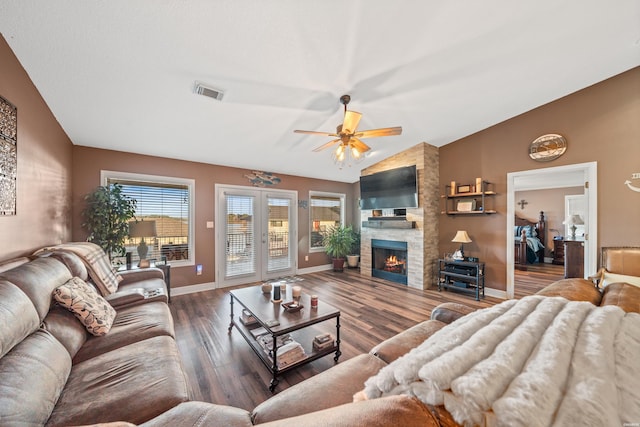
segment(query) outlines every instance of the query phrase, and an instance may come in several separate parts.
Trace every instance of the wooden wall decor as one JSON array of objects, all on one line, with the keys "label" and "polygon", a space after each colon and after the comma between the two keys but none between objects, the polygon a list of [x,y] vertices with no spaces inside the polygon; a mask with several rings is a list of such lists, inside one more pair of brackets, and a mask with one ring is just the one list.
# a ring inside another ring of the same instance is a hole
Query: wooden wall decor
[{"label": "wooden wall decor", "polygon": [[16,215],[16,194],[17,172],[17,108],[4,98],[0,96],[0,216]]}]

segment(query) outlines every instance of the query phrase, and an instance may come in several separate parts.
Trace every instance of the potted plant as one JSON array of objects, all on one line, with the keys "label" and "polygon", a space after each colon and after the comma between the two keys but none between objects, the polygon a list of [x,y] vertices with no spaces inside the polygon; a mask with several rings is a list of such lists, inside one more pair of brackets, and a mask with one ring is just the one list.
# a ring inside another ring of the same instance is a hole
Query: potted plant
[{"label": "potted plant", "polygon": [[123,193],[121,185],[115,184],[108,186],[100,186],[84,197],[86,205],[82,213],[84,220],[82,225],[89,233],[87,240],[101,246],[111,260],[113,256],[123,256],[126,252],[124,241],[129,232],[129,221],[135,217],[136,200]]},{"label": "potted plant", "polygon": [[327,254],[332,257],[333,263],[333,270],[337,272],[344,270],[344,263],[346,255],[350,253],[353,245],[353,231],[351,226],[334,226],[325,233],[323,237],[323,245]]},{"label": "potted plant", "polygon": [[346,258],[347,260],[347,264],[349,268],[354,268],[358,266],[360,254],[360,250],[361,238],[359,230],[352,229],[352,240],[353,240],[351,249],[349,253]]}]

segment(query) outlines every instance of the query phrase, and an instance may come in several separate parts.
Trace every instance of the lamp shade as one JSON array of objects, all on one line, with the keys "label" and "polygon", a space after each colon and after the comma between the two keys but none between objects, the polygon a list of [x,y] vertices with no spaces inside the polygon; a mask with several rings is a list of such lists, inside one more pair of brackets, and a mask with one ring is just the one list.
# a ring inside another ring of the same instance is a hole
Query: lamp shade
[{"label": "lamp shade", "polygon": [[571,215],[568,219],[563,222],[563,224],[568,225],[584,225],[584,221],[579,214],[573,214],[575,215]]},{"label": "lamp shade", "polygon": [[141,221],[137,222],[129,222],[129,237],[154,237],[157,235],[156,230],[156,221]]},{"label": "lamp shade", "polygon": [[465,230],[458,230],[455,236],[452,240],[452,242],[463,243],[471,243],[472,241]]}]

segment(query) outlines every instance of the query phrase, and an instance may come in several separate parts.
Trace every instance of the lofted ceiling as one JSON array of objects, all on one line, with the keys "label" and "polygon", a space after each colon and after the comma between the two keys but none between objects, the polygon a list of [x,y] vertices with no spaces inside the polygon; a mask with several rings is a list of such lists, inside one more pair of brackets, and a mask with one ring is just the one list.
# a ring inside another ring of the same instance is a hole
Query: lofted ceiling
[{"label": "lofted ceiling", "polygon": [[[447,1],[443,0],[388,1],[382,0],[55,0],[0,0],[0,30],[73,144],[346,182],[357,182],[361,169],[423,141],[439,147],[640,65],[640,2],[634,0]],[[403,135],[364,140],[372,148],[363,163],[340,169],[332,163],[330,151],[312,152],[331,138],[293,133],[294,129],[333,131],[342,121],[343,110],[338,98],[345,93],[351,95],[350,109],[363,113],[358,130],[402,125]],[[194,94],[194,82],[202,82],[225,93],[221,101]]]}]

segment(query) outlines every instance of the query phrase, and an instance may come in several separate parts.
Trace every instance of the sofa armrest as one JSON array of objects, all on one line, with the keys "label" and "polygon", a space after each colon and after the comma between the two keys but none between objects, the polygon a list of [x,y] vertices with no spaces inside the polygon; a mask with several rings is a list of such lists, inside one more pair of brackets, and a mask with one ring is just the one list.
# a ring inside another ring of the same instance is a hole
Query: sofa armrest
[{"label": "sofa armrest", "polygon": [[132,288],[130,289],[118,290],[118,291],[105,297],[105,298],[110,305],[116,309],[122,308],[138,304],[143,302],[160,301],[166,302],[167,298],[166,291],[162,288],[153,289],[137,288]]},{"label": "sofa armrest", "polygon": [[447,324],[451,323],[456,320],[472,312],[476,311],[476,308],[471,307],[463,304],[457,303],[443,303],[437,306],[431,313],[431,319],[440,321]]},{"label": "sofa armrest", "polygon": [[118,273],[123,279],[120,283],[120,285],[123,285],[145,280],[158,278],[164,280],[164,273],[158,268],[152,267],[143,269],[127,270],[119,271]]},{"label": "sofa armrest", "polygon": [[425,405],[416,398],[405,395],[399,395],[345,404],[331,408],[302,415],[257,425],[264,427],[282,427],[301,426],[310,427],[341,426],[365,426],[370,427],[403,426],[407,427],[414,426],[440,426],[436,418]]},{"label": "sofa armrest", "polygon": [[370,353],[387,363],[390,363],[419,345],[440,329],[445,326],[445,323],[435,320],[429,320],[418,324],[382,342],[371,349]]}]

